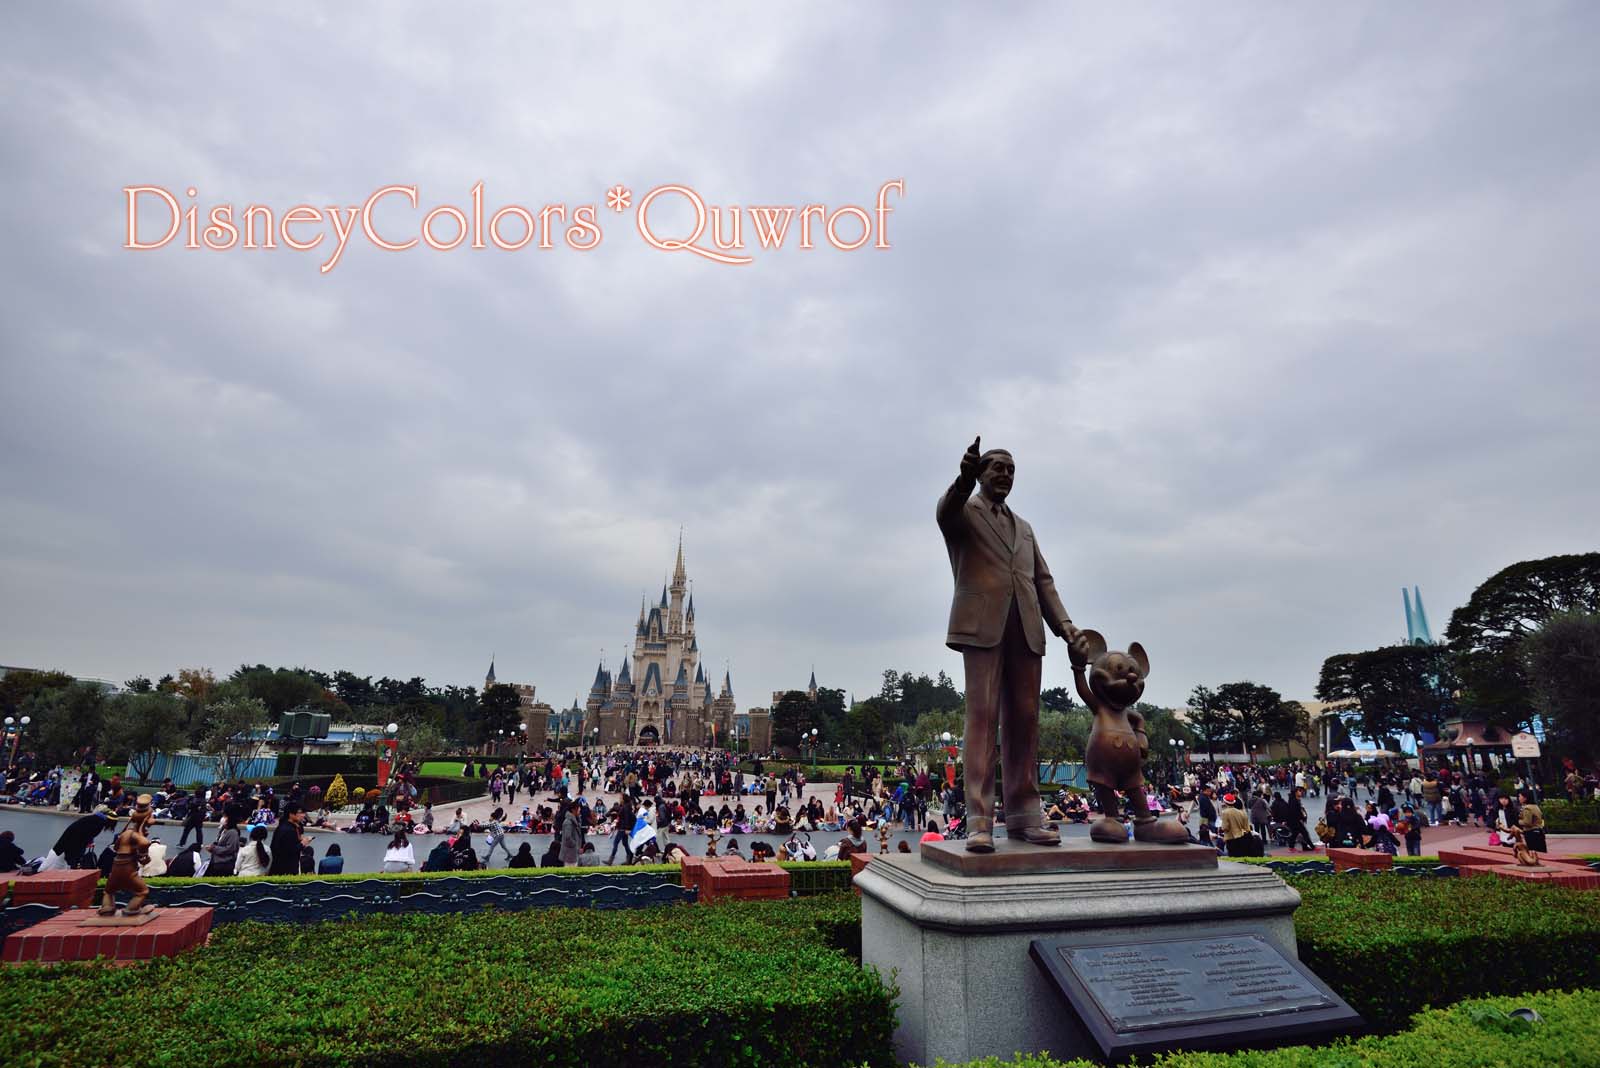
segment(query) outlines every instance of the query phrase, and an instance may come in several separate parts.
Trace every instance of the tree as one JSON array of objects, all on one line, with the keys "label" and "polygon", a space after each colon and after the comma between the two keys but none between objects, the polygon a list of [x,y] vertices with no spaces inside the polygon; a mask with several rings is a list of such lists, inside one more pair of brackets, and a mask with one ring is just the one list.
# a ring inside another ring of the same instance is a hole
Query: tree
[{"label": "tree", "polygon": [[429,757],[442,753],[446,747],[445,740],[442,734],[430,721],[413,719],[400,725],[397,735],[399,759],[415,762],[419,765]]},{"label": "tree", "polygon": [[103,740],[107,694],[97,683],[73,682],[66,686],[37,689],[23,706],[22,713],[33,720],[30,730],[34,745],[46,761],[75,763],[95,753]]},{"label": "tree", "polygon": [[43,691],[64,689],[74,684],[72,676],[56,671],[9,670],[0,679],[0,713],[7,715],[18,715],[31,698]]},{"label": "tree", "polygon": [[811,726],[819,728],[819,736],[837,737],[842,730],[847,712],[845,691],[841,689],[818,687],[815,703],[815,718]]},{"label": "tree", "polygon": [[791,690],[782,694],[772,710],[772,742],[775,747],[797,750],[801,743],[801,738],[813,727],[816,716],[816,709],[807,691]]},{"label": "tree", "polygon": [[1454,692],[1459,685],[1454,654],[1445,646],[1400,644],[1360,653],[1339,654],[1324,661],[1316,692],[1317,698],[1350,710],[1358,720],[1361,734],[1375,743],[1402,734],[1439,736],[1442,723],[1457,714]]},{"label": "tree", "polygon": [[1496,573],[1477,588],[1466,603],[1453,613],[1445,635],[1458,655],[1460,676],[1470,704],[1490,717],[1511,725],[1526,723],[1533,693],[1520,647],[1523,640],[1557,614],[1572,611],[1588,613],[1600,612],[1600,553],[1586,553],[1519,562]]},{"label": "tree", "polygon": [[136,692],[112,698],[106,705],[104,746],[109,756],[124,755],[130,776],[137,782],[145,782],[161,753],[181,747],[185,740],[183,725],[183,702],[173,694],[150,692]]},{"label": "tree", "polygon": [[1180,719],[1175,710],[1139,701],[1132,708],[1145,717],[1145,731],[1148,738],[1152,757],[1167,760],[1174,759],[1180,754],[1174,740],[1182,739],[1191,752],[1196,738],[1194,731]]},{"label": "tree", "polygon": [[908,747],[914,750],[924,750],[936,745],[943,746],[942,736],[946,733],[951,734],[952,738],[959,738],[964,730],[963,715],[960,711],[931,711],[920,715],[907,731],[907,739]]},{"label": "tree", "polygon": [[271,715],[265,703],[256,697],[230,696],[208,706],[206,710],[206,727],[199,747],[201,751],[217,760],[219,771],[223,779],[231,781],[240,778],[246,764],[260,756],[266,750],[266,733],[271,725]]},{"label": "tree", "polygon": [[1040,697],[1041,712],[1047,711],[1056,712],[1067,712],[1076,707],[1076,703],[1070,690],[1065,687],[1053,687],[1042,690]]},{"label": "tree", "polygon": [[1212,688],[1201,685],[1192,690],[1189,700],[1189,721],[1198,735],[1205,741],[1209,759],[1214,759],[1217,740],[1231,737],[1237,726],[1236,717],[1226,701]]},{"label": "tree", "polygon": [[1278,715],[1287,728],[1285,739],[1299,744],[1307,754],[1314,753],[1316,740],[1313,724],[1308,711],[1304,704],[1297,701],[1285,700]]},{"label": "tree", "polygon": [[875,753],[882,749],[887,725],[892,722],[892,706],[878,698],[872,698],[854,705],[847,713],[843,739],[848,749],[852,749],[859,755]]},{"label": "tree", "polygon": [[1574,755],[1591,760],[1600,750],[1600,614],[1569,612],[1555,614],[1538,630],[1526,637],[1520,645],[1526,673],[1541,707],[1547,712],[1555,741]]},{"label": "tree", "polygon": [[146,676],[141,675],[125,681],[124,685],[129,692],[137,694],[147,694],[155,691],[155,684]]},{"label": "tree", "polygon": [[504,730],[509,734],[516,731],[522,721],[520,697],[513,686],[502,684],[497,684],[485,689],[481,703],[482,725],[485,738],[497,736],[499,731]]},{"label": "tree", "polygon": [[183,719],[184,727],[191,743],[197,741],[204,729],[206,707],[215,694],[218,682],[209,668],[185,668],[180,670],[168,689],[183,699]]},{"label": "tree", "polygon": [[1085,709],[1077,708],[1067,711],[1041,710],[1038,727],[1038,758],[1049,765],[1043,781],[1052,781],[1060,763],[1082,761],[1092,724],[1092,715]]},{"label": "tree", "polygon": [[1221,685],[1217,691],[1217,697],[1233,715],[1235,737],[1246,752],[1253,752],[1257,746],[1272,740],[1271,731],[1283,731],[1277,715],[1283,699],[1279,693],[1270,687],[1248,681],[1240,681]]},{"label": "tree", "polygon": [[263,664],[254,667],[242,666],[229,679],[241,686],[246,696],[260,700],[273,719],[303,704],[320,704],[324,698],[324,689],[305,669],[268,668]]}]

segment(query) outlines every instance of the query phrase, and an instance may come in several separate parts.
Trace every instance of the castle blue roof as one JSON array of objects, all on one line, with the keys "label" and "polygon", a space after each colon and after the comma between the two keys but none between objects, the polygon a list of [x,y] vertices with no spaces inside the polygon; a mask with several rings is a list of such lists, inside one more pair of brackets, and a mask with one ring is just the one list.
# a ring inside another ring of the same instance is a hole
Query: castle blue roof
[{"label": "castle blue roof", "polygon": [[625,659],[618,679],[618,685],[626,685],[631,684],[630,669],[629,662]]},{"label": "castle blue roof", "polygon": [[675,685],[680,684],[687,685],[688,681],[687,670],[687,665],[685,661],[680,661],[679,671],[675,681]]},{"label": "castle blue roof", "polygon": [[654,689],[657,693],[663,689],[658,663],[652,662],[649,666],[643,684],[643,692],[648,693]]}]

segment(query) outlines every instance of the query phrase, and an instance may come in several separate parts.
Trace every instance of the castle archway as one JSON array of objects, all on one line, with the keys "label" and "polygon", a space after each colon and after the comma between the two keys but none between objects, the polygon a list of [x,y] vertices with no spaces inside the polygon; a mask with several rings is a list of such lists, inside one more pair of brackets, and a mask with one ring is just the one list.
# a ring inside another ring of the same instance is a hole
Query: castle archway
[{"label": "castle archway", "polygon": [[646,726],[639,731],[638,740],[638,744],[648,746],[653,746],[659,744],[660,740],[660,735],[658,729],[654,726]]}]

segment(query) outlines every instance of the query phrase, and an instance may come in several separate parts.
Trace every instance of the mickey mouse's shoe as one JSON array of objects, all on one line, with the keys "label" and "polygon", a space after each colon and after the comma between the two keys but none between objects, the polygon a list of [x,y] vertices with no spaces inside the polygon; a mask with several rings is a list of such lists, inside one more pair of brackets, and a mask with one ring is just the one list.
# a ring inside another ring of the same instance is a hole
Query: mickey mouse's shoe
[{"label": "mickey mouse's shoe", "polygon": [[1159,844],[1186,844],[1189,840],[1186,829],[1174,819],[1150,819],[1142,822],[1136,821],[1134,829],[1134,839],[1139,842]]},{"label": "mickey mouse's shoe", "polygon": [[991,853],[995,851],[992,836],[988,831],[972,832],[966,840],[966,851],[976,853]]}]

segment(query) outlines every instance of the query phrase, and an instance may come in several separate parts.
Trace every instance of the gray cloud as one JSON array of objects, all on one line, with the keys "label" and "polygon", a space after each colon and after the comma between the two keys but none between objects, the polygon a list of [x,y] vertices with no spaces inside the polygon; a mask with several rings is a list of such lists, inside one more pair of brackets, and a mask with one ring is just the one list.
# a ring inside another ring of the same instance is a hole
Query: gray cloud
[{"label": "gray cloud", "polygon": [[[931,510],[973,434],[1018,453],[1017,510],[1032,520],[1076,619],[1152,650],[1151,696],[1175,703],[1195,684],[1250,677],[1308,697],[1323,656],[1400,637],[1397,586],[1420,582],[1438,627],[1481,579],[1518,558],[1593,548],[1596,373],[1596,12],[1580,3],[1497,9],[1387,5],[1120,12],[1037,4],[998,19],[960,7],[904,6],[775,20],[744,8],[583,16],[568,25],[508,6],[482,24],[447,23],[429,6],[335,14],[315,5],[180,23],[152,9],[106,5],[92,21],[48,9],[8,18],[0,212],[0,357],[7,387],[0,413],[0,660],[116,677],[259,660],[475,683],[489,657],[557,702],[586,689],[597,655],[629,641],[640,591],[656,595],[682,524],[707,660],[731,663],[742,706],[806,676],[868,693],[884,667],[960,671],[941,643],[950,576]],[[644,249],[627,218],[602,210],[599,251],[386,253],[354,243],[329,276],[318,253],[121,251],[123,185],[197,186],[200,203],[351,204],[386,182],[417,183],[425,204],[464,204],[475,181],[495,204],[600,203],[609,184],[690,183],[714,204],[865,203],[889,179],[904,178],[886,253],[791,250],[736,269]]]}]

